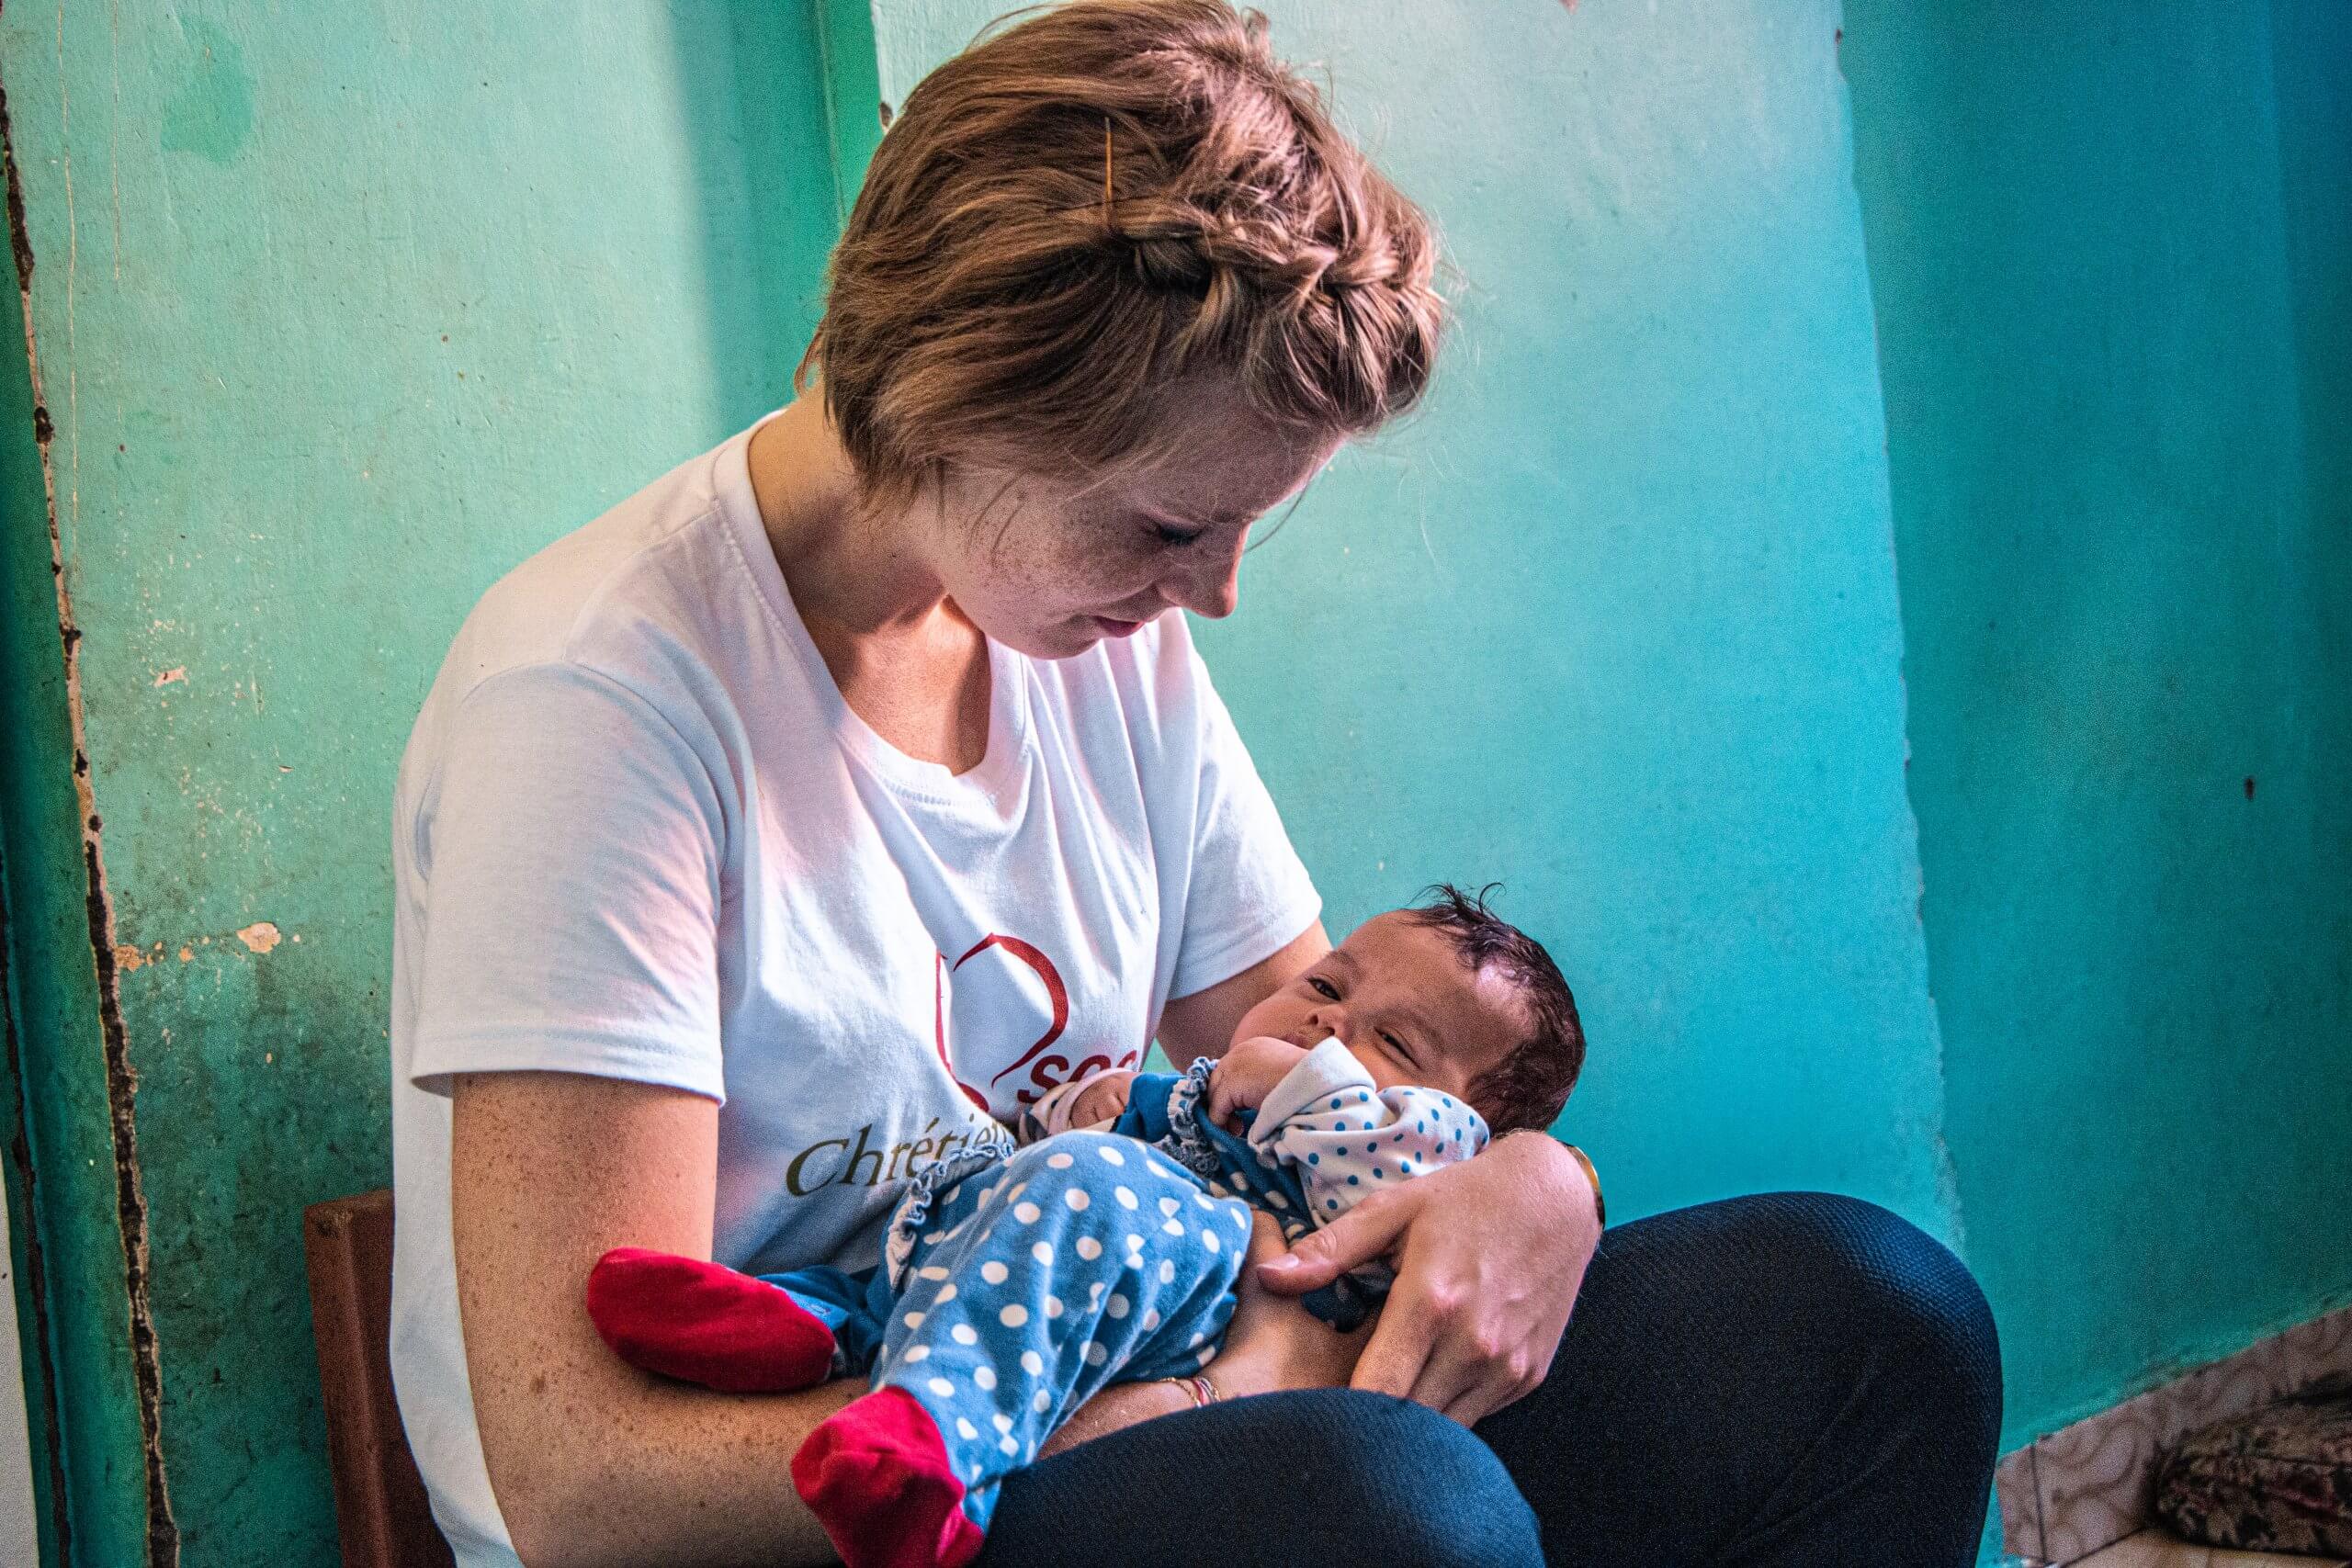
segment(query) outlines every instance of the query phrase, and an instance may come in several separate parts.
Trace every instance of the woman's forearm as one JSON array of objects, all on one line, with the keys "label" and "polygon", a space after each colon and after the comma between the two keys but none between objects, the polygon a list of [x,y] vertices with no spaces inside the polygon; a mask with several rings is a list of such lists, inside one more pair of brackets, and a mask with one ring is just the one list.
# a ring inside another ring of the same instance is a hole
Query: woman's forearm
[{"label": "woman's forearm", "polygon": [[505,1390],[478,1401],[492,1487],[517,1554],[529,1568],[596,1568],[659,1562],[686,1568],[739,1564],[820,1564],[834,1561],[829,1540],[792,1488],[789,1463],[809,1429],[865,1389],[862,1381],[843,1381],[790,1395],[745,1396],[698,1390],[628,1372],[629,1388],[546,1388],[499,1413]]},{"label": "woman's forearm", "polygon": [[1181,1387],[1165,1380],[1115,1384],[1098,1393],[1050,1436],[1040,1450],[1041,1457],[1047,1457],[1154,1417],[1172,1414],[1193,1406],[1193,1398]]},{"label": "woman's forearm", "polygon": [[532,1568],[612,1563],[680,1565],[829,1562],[829,1542],[793,1489],[788,1464],[808,1431],[863,1387],[848,1382],[791,1395],[731,1396],[660,1380],[623,1363],[600,1339],[585,1311],[583,1281],[604,1251],[621,1245],[708,1256],[717,1108],[708,1100],[672,1090],[560,1074],[507,1073],[459,1078],[452,1097],[451,1232],[469,1392],[492,1489],[518,1555]]}]

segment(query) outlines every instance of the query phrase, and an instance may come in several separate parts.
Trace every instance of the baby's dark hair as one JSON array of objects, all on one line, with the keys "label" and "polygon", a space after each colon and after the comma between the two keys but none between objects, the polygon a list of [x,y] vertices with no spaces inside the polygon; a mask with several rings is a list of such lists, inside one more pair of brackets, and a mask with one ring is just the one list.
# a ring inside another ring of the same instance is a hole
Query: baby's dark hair
[{"label": "baby's dark hair", "polygon": [[1445,935],[1473,974],[1497,968],[1518,988],[1532,1024],[1532,1032],[1469,1087],[1468,1097],[1498,1137],[1510,1131],[1548,1128],[1565,1103],[1584,1065],[1585,1041],[1573,995],[1559,968],[1543,945],[1490,911],[1487,898],[1499,885],[1490,884],[1473,896],[1450,884],[1438,884],[1423,891],[1425,902],[1403,912]]}]

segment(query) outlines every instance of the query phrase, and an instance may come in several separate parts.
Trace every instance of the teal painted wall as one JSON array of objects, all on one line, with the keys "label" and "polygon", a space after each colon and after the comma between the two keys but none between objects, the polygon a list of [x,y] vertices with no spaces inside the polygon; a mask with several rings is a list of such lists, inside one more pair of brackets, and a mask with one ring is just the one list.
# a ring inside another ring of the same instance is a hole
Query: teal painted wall
[{"label": "teal painted wall", "polygon": [[1947,1125],[1970,1247],[2005,1333],[2011,1446],[2352,1295],[2352,6],[2323,0],[2227,7],[2049,3],[2021,9],[1848,0],[1845,43],[1885,388],[1930,965],[1946,1047]]},{"label": "teal painted wall", "polygon": [[[1961,1246],[1992,1289],[2011,1366],[2011,1441],[2352,1292],[2352,1262],[2308,1217],[2342,1193],[2352,839],[2343,826],[2352,640],[2352,144],[2344,0],[2281,0],[2236,19],[2055,5],[2028,28],[1877,0],[1728,0],[1697,11],[1600,0],[1271,0],[1280,50],[1329,69],[1342,115],[1447,232],[1463,320],[1427,410],[1340,459],[1245,570],[1244,613],[1201,639],[1340,927],[1441,877],[1494,878],[1577,980],[1594,1055],[1565,1123],[1597,1153],[1622,1215],[1761,1187],[1828,1186],[1879,1199]],[[888,103],[989,17],[980,0],[645,0],[368,12],[126,1],[0,17],[34,360],[0,375],[0,684],[12,700],[0,763],[10,1036],[0,1107],[23,1106],[8,1210],[35,1402],[43,1526],[80,1563],[323,1562],[333,1551],[296,1224],[301,1204],[384,1179],[385,829],[393,764],[448,636],[484,585],[537,547],[779,400],[813,315],[821,258]],[[73,761],[78,724],[102,874],[96,908]],[[143,1410],[132,1306],[153,1329]]]},{"label": "teal painted wall", "polygon": [[[53,440],[37,446],[23,358],[1,408],[10,721],[4,777],[12,1000],[35,1183],[8,1173],[48,1270],[29,1370],[54,1371],[67,1416],[60,1463],[78,1562],[324,1562],[334,1551],[298,1227],[301,1205],[384,1181],[389,793],[401,746],[449,637],[480,592],[523,556],[776,402],[808,330],[837,212],[816,9],[743,1],[361,6],[121,3],[0,14],[0,62],[22,196],[32,351]],[[77,699],[104,875],[95,944],[71,761]],[[79,640],[76,696],[50,561],[44,478],[54,486],[64,594]],[[143,1421],[130,1325],[134,1298],[152,1322],[154,1383]],[[130,1288],[116,1201],[129,1191],[146,1276]],[[146,1505],[147,1429],[166,1495]]]},{"label": "teal painted wall", "polygon": [[[1269,6],[1278,51],[1329,67],[1340,112],[1446,232],[1464,314],[1425,412],[1334,462],[1291,520],[1245,564],[1240,614],[1200,634],[1208,660],[1340,928],[1442,879],[1506,881],[1503,908],[1551,943],[1577,989],[1591,1043],[1588,1070],[1565,1119],[1607,1174],[1612,1216],[1769,1187],[1826,1187],[1870,1195],[1946,1236],[1957,1229],[1940,1167],[1938,1049],[1917,908],[1918,871],[1902,775],[1904,694],[1871,313],[1835,47],[1836,6],[1765,0],[1698,8],[1336,0]],[[933,3],[882,7],[878,40],[887,98],[966,42],[993,5]]]}]

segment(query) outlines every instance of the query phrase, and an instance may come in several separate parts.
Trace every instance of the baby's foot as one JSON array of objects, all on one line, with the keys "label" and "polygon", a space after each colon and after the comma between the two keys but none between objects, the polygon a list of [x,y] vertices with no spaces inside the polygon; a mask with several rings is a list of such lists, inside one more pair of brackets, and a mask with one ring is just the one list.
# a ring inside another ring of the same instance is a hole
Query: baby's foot
[{"label": "baby's foot", "polygon": [[887,1385],[853,1402],[814,1428],[790,1464],[795,1488],[827,1531],[848,1568],[960,1568],[979,1551],[985,1532],[961,1511],[965,1487],[957,1481],[933,1418],[911,1394]]},{"label": "baby's foot", "polygon": [[708,1261],[626,1247],[607,1252],[592,1269],[586,1287],[586,1309],[598,1332],[619,1358],[641,1369],[729,1393],[786,1392],[824,1382],[831,1369],[835,1339],[830,1329],[781,1288]]}]

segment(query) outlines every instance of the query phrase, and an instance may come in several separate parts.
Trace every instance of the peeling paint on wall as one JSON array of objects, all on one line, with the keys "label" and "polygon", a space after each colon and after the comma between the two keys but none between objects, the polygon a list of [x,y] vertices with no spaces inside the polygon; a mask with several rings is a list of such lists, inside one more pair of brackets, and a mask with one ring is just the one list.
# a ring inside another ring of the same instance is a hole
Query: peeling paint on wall
[{"label": "peeling paint on wall", "polygon": [[[300,1208],[388,1179],[385,993],[390,899],[385,815],[401,743],[452,631],[481,592],[526,555],[773,406],[805,341],[832,219],[829,141],[808,8],[706,0],[625,0],[566,12],[554,52],[540,20],[435,1],[383,11],[119,4],[0,11],[0,71],[17,94],[25,209],[13,238],[51,263],[29,295],[28,331],[60,405],[45,476],[55,493],[60,634],[76,650],[74,739],[50,763],[103,856],[66,869],[101,890],[63,957],[93,970],[88,1077],[138,1134],[121,1214],[144,1240],[115,1247],[138,1277],[142,1322],[116,1330],[122,1385],[107,1390],[107,1446],[79,1457],[95,1485],[129,1495],[157,1454],[185,1568],[327,1561],[334,1550],[317,1383],[309,1375]],[[140,1552],[84,1545],[107,1568]]]},{"label": "peeling paint on wall", "polygon": [[[66,578],[51,451],[54,434],[43,417],[37,419],[57,617],[65,671],[65,692],[74,746],[74,783],[82,815],[90,940],[97,968],[106,1077],[112,1112],[117,1196],[130,1316],[128,1330],[139,1404],[147,1504],[147,1558],[149,1568],[176,1568],[178,1534],[171,1517],[160,1429],[161,1382],[149,1295],[147,1213],[139,1167],[134,1105],[136,1087],[120,1012],[112,903],[107,889],[99,815],[88,764],[80,682],[80,640]],[[34,320],[34,253],[26,232],[12,125],[0,117],[0,135],[9,175],[8,205],[21,292],[28,372],[37,411],[45,408]]]}]

